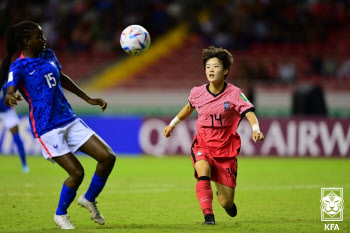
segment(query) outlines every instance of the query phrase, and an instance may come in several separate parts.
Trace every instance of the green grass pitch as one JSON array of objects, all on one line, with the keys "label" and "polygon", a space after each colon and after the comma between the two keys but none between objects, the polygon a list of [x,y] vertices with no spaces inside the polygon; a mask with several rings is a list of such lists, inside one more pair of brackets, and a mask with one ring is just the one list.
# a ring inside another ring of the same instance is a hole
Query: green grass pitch
[{"label": "green grass pitch", "polygon": [[[87,211],[77,205],[77,198],[86,191],[94,171],[96,163],[93,159],[85,156],[78,156],[85,169],[85,178],[68,212],[76,228],[75,232],[231,232],[325,232],[325,223],[339,224],[340,232],[350,232],[350,160],[338,158],[287,158],[265,157],[238,157],[238,178],[235,201],[238,207],[238,216],[230,219],[214,197],[213,205],[217,226],[202,226],[203,218],[195,193],[195,181],[191,162],[189,156],[158,158],[147,156],[135,158],[121,156],[117,158],[116,166],[110,177],[105,188],[97,200],[99,208],[106,220],[106,225],[100,226],[91,221]],[[56,164],[52,164],[40,156],[29,156],[28,161],[31,170],[29,174],[21,174],[19,157],[14,156],[0,156],[0,232],[59,232],[53,221],[55,211],[63,181],[68,175]],[[321,222],[320,211],[321,187],[342,187],[344,196],[344,220],[340,222]]]}]

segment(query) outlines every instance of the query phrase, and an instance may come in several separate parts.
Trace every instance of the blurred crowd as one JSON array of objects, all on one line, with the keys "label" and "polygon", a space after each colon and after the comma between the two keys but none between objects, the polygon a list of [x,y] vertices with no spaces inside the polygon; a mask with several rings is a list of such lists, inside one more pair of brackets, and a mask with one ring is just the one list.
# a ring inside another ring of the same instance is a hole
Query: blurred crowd
[{"label": "blurred crowd", "polygon": [[239,49],[248,48],[250,43],[259,42],[273,42],[277,43],[286,42],[307,42],[314,41],[318,42],[326,39],[327,36],[333,29],[349,25],[350,1],[346,0],[300,0],[296,1],[262,0],[228,1],[206,1],[197,17],[198,29],[209,40],[211,44],[218,45],[228,48]]},{"label": "blurred crowd", "polygon": [[[101,52],[112,51],[116,53],[121,52],[119,42],[120,33],[127,26],[131,24],[139,24],[143,26],[150,32],[152,40],[163,34],[180,23],[185,22],[190,25],[193,32],[198,34],[206,43],[236,51],[251,51],[252,57],[259,58],[265,54],[268,59],[258,62],[241,60],[239,71],[250,72],[251,78],[255,75],[261,79],[272,79],[277,77],[284,81],[289,82],[293,81],[297,74],[331,77],[350,78],[350,9],[350,0],[288,0],[284,1],[274,0],[160,0],[24,0],[2,0],[0,4],[0,39],[3,39],[6,28],[21,21],[26,20],[36,21],[42,25],[49,46],[57,51],[97,51]],[[268,43],[270,46],[260,46]]]},{"label": "blurred crowd", "polygon": [[283,82],[293,82],[297,78],[308,78],[312,76],[322,79],[333,78],[350,79],[350,0],[300,0],[296,1],[262,0],[245,0],[237,1],[223,0],[221,1],[200,1],[202,6],[198,11],[195,18],[191,20],[194,30],[201,34],[203,39],[215,46],[224,47],[234,51],[248,50],[249,56],[246,61],[238,61],[238,76],[246,76],[258,80],[273,80],[277,78]]},{"label": "blurred crowd", "polygon": [[3,36],[7,27],[24,20],[28,20],[38,22],[42,27],[47,40],[47,44],[52,48],[58,51],[62,50],[79,51],[95,50],[100,51],[110,51],[115,49],[119,44],[120,34],[124,28],[132,24],[139,24],[148,29],[152,36],[156,37],[164,32],[175,24],[174,20],[166,13],[167,1],[162,1],[116,0],[35,0],[5,0],[0,2],[0,36]]}]

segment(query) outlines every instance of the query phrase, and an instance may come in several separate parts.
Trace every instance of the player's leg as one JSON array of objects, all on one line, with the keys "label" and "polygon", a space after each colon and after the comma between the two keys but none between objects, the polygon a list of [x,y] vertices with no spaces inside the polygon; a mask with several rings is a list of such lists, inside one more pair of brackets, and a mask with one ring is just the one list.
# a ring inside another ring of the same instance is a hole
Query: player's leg
[{"label": "player's leg", "polygon": [[95,134],[90,137],[79,149],[81,151],[87,154],[96,159],[98,163],[96,167],[96,170],[89,187],[86,193],[79,198],[78,204],[86,208],[90,211],[91,217],[96,223],[103,225],[105,222],[103,217],[100,213],[96,205],[96,199],[104,187],[107,181],[107,179],[113,168],[115,163],[116,157],[112,150],[100,137]]},{"label": "player's leg", "polygon": [[94,158],[98,163],[96,167],[96,174],[100,177],[104,178],[108,178],[108,177],[112,170],[114,166],[116,158],[116,156],[112,149],[111,149],[107,143],[96,134],[93,134],[79,149],[80,151]]},{"label": "player's leg", "polygon": [[96,159],[98,163],[96,167],[96,170],[93,178],[90,187],[85,196],[90,202],[95,202],[95,199],[102,190],[107,180],[107,179],[113,168],[115,163],[116,157],[112,150],[100,137],[95,134],[78,149]]},{"label": "player's leg", "polygon": [[10,132],[12,133],[14,141],[17,147],[18,151],[21,161],[22,167],[22,171],[23,173],[27,173],[29,172],[29,168],[27,165],[26,158],[26,154],[24,148],[23,142],[19,134],[18,125],[17,125],[10,128]]},{"label": "player's leg", "polygon": [[213,225],[215,224],[215,220],[213,211],[212,206],[213,197],[213,193],[210,181],[211,181],[211,168],[209,162],[205,160],[200,160],[195,162],[194,167],[195,170],[198,176],[198,180],[196,186],[196,195],[202,210],[203,214],[205,218],[205,222],[203,224],[209,225]]},{"label": "player's leg", "polygon": [[237,208],[234,202],[235,192],[235,188],[230,187],[216,182],[215,183],[217,190],[217,198],[220,204],[226,211],[231,217],[235,217],[237,214]]},{"label": "player's leg", "polygon": [[78,189],[83,180],[84,176],[84,170],[82,166],[76,157],[71,153],[69,153],[64,155],[52,158],[55,162],[61,166],[65,170],[66,170],[69,175],[69,177],[64,181],[60,196],[58,205],[54,219],[55,223],[62,229],[73,229],[75,228],[72,223],[71,223],[67,214],[67,210],[70,205],[73,201],[76,195]]},{"label": "player's leg", "polygon": [[231,217],[235,217],[237,214],[237,208],[234,202],[236,182],[237,176],[237,171],[238,167],[237,156],[231,157],[226,158],[226,160],[222,160],[218,166],[219,167],[218,172],[212,175],[216,175],[215,184],[217,188],[218,200],[221,205]]},{"label": "player's leg", "polygon": [[29,169],[26,162],[26,156],[23,144],[23,142],[19,134],[18,130],[18,126],[20,122],[20,120],[14,109],[11,108],[4,112],[0,114],[0,118],[4,121],[5,128],[9,129],[13,136],[14,141],[18,149],[19,154],[21,161],[22,166],[22,170],[24,173],[28,173]]}]

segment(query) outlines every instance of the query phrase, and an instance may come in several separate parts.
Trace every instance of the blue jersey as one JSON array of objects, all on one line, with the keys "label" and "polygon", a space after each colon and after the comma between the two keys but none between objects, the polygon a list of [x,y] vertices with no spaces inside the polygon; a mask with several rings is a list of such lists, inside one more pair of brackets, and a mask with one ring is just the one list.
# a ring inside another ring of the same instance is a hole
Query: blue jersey
[{"label": "blue jersey", "polygon": [[0,112],[5,112],[9,109],[12,107],[6,105],[4,102],[5,97],[6,93],[7,86],[6,85],[5,83],[0,91]]},{"label": "blue jersey", "polygon": [[29,108],[29,118],[30,124],[34,137],[38,138],[43,134],[49,131],[63,126],[73,121],[76,117],[70,105],[66,99],[63,92],[60,81],[60,74],[61,66],[54,53],[51,49],[47,49],[35,58],[27,58],[22,55],[11,65],[8,80],[7,86],[16,86],[24,98],[28,102]]}]

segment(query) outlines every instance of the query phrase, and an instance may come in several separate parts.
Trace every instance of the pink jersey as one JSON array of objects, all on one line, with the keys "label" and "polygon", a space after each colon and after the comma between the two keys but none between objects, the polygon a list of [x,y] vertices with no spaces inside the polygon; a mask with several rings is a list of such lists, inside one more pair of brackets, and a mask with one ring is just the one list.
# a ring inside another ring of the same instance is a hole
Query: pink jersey
[{"label": "pink jersey", "polygon": [[[219,94],[214,94],[209,91],[209,83],[192,89],[188,100],[192,107],[195,107],[198,113],[198,119],[196,124],[197,132],[197,137],[199,144],[210,147],[223,148],[227,146],[232,149],[235,148],[239,150],[240,146],[240,138],[237,132],[238,125],[245,114],[250,111],[254,111],[254,107],[245,96],[239,88],[231,84],[225,82],[223,90]],[[235,145],[229,146],[230,143]]]}]

